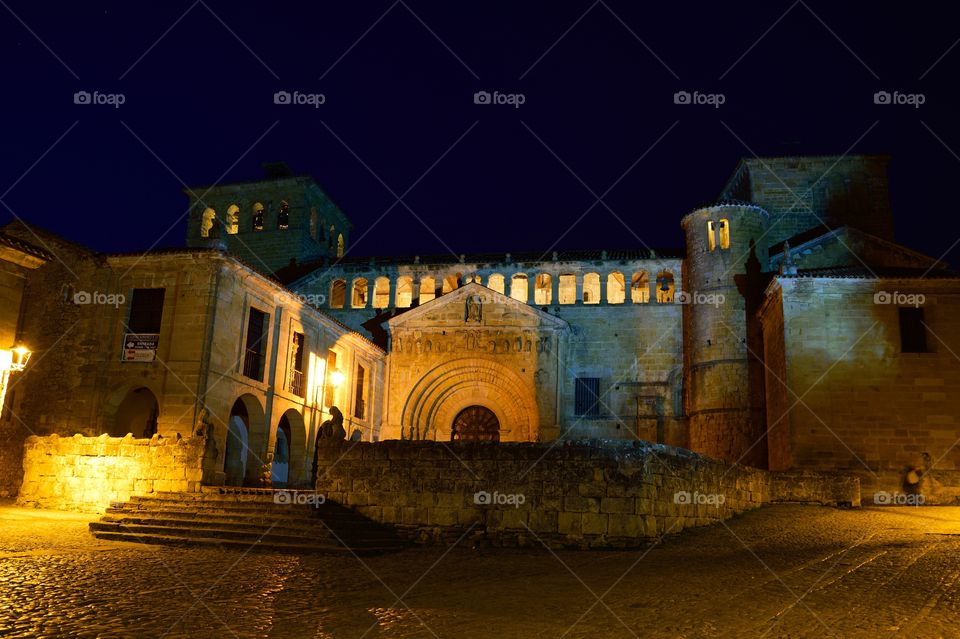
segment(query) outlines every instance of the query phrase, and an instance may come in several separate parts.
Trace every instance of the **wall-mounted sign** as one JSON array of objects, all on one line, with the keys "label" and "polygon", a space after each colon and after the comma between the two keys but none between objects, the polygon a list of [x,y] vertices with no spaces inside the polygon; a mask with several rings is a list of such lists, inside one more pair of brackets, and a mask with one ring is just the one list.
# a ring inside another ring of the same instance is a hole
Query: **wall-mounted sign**
[{"label": "wall-mounted sign", "polygon": [[151,362],[155,360],[159,341],[159,334],[139,334],[129,333],[125,335],[121,361],[126,362]]}]

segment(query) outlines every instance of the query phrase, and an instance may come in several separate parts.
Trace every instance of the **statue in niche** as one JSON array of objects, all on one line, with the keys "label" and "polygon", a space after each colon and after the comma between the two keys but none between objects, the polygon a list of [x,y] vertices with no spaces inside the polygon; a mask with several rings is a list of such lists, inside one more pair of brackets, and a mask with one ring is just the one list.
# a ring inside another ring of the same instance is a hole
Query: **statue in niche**
[{"label": "statue in niche", "polygon": [[402,352],[402,338],[398,335],[394,343],[394,351],[397,352]]},{"label": "statue in niche", "polygon": [[482,310],[481,303],[477,296],[469,296],[466,302],[466,322],[480,322]]},{"label": "statue in niche", "polygon": [[546,382],[548,377],[548,373],[542,367],[536,371],[534,378],[537,387],[542,387]]}]

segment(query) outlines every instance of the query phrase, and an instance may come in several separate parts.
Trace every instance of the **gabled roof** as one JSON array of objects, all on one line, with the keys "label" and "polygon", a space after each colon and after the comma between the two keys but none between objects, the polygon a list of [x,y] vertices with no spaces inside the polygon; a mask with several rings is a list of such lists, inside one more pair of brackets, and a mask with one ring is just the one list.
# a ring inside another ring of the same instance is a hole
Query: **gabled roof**
[{"label": "gabled roof", "polygon": [[480,284],[470,283],[391,318],[387,322],[388,326],[392,329],[431,313],[446,305],[457,304],[462,305],[466,303],[467,298],[478,294],[484,297],[485,303],[494,303],[510,307],[523,314],[536,318],[542,323],[562,329],[570,328],[568,323],[564,319],[543,311],[536,307],[512,298]]},{"label": "gabled roof", "polygon": [[[915,263],[926,265],[931,270],[940,270],[946,268],[947,264],[932,257],[891,241],[886,240],[856,228],[845,225],[834,228],[825,225],[821,225],[798,234],[789,239],[771,246],[768,251],[771,264],[778,263],[786,256],[783,255],[786,244],[789,243],[791,255],[795,256],[802,252],[814,247],[835,240],[840,242],[839,235],[847,238],[847,244],[853,240],[861,242],[865,245],[873,245],[892,255],[897,254],[908,258]],[[882,263],[869,264],[875,270],[879,268],[887,268]],[[847,266],[838,264],[837,267]],[[895,268],[904,268],[899,265]],[[855,254],[851,248],[851,253]],[[862,260],[857,260],[862,264]]]}]

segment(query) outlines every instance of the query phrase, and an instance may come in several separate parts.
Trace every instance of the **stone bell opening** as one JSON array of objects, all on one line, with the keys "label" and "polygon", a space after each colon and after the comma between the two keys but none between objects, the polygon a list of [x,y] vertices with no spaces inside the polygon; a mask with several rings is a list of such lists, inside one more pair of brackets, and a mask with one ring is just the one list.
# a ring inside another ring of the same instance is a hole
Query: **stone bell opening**
[{"label": "stone bell opening", "polygon": [[454,419],[451,429],[451,441],[487,441],[500,442],[500,423],[494,412],[484,406],[474,405],[461,410]]}]

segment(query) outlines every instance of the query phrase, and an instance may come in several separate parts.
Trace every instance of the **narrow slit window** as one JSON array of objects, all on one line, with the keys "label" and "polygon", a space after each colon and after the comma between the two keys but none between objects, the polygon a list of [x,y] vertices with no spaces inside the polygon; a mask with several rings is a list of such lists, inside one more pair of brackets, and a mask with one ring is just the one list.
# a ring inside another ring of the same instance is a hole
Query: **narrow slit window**
[{"label": "narrow slit window", "polygon": [[719,243],[721,250],[729,249],[730,245],[730,225],[728,219],[721,219],[719,222],[719,234],[720,238]]},{"label": "narrow slit window", "polygon": [[714,251],[717,245],[716,236],[716,231],[714,222],[711,220],[707,222],[707,229],[708,251]]}]

